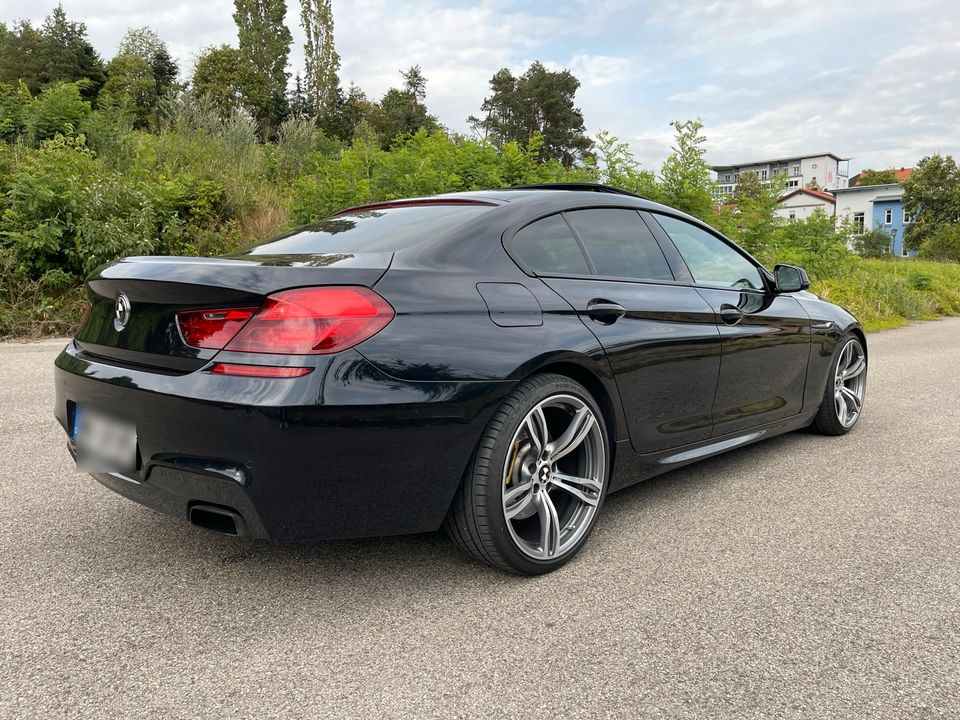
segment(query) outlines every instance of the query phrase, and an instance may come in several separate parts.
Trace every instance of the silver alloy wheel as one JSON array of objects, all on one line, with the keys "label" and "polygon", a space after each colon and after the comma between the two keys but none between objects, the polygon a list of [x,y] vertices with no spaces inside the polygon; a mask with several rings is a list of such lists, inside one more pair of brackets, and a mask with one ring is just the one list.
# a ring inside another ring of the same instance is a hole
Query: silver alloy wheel
[{"label": "silver alloy wheel", "polygon": [[542,401],[529,411],[513,436],[503,469],[502,504],[507,527],[517,548],[527,556],[540,560],[557,559],[576,546],[592,525],[602,493],[606,466],[604,440],[600,424],[591,407],[579,398],[568,394],[557,394]]},{"label": "silver alloy wheel", "polygon": [[840,352],[835,375],[834,396],[837,418],[843,427],[849,428],[856,422],[860,414],[864,399],[866,375],[866,357],[861,343],[856,338],[851,338]]}]

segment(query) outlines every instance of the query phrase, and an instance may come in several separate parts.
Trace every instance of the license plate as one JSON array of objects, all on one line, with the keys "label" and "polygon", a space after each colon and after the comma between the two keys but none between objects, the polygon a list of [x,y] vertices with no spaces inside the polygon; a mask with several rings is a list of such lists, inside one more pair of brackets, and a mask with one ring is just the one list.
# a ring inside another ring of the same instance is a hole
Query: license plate
[{"label": "license plate", "polygon": [[87,472],[131,472],[136,469],[137,447],[137,436],[134,424],[85,406],[78,405],[75,410],[72,436],[77,452],[77,467]]}]

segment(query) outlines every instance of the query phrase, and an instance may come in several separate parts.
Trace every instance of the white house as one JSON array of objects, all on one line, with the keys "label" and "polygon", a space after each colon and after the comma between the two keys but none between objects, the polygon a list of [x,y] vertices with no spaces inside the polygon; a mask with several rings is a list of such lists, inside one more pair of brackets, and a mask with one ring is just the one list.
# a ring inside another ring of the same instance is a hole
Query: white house
[{"label": "white house", "polygon": [[733,193],[742,173],[754,172],[762,183],[782,175],[787,175],[787,189],[803,188],[815,180],[818,187],[825,190],[831,190],[847,187],[849,175],[849,158],[843,158],[830,152],[810,155],[785,157],[758,161],[725,165],[716,165],[711,168],[716,174],[716,194],[720,199]]},{"label": "white house", "polygon": [[818,209],[822,210],[829,218],[834,216],[836,200],[834,196],[826,192],[804,188],[799,188],[788,192],[781,197],[778,207],[774,212],[776,216],[787,219],[796,219],[801,220],[805,219]]}]

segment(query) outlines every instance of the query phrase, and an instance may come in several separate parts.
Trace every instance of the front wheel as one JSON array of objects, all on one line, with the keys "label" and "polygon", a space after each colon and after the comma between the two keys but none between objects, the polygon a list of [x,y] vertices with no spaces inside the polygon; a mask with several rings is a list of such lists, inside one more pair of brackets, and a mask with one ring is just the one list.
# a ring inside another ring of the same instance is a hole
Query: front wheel
[{"label": "front wheel", "polygon": [[843,435],[850,431],[860,418],[864,401],[867,372],[867,357],[862,342],[854,335],[847,335],[842,338],[837,347],[821,406],[813,422],[813,428],[824,434],[836,436]]},{"label": "front wheel", "polygon": [[561,566],[578,552],[594,527],[606,493],[610,464],[609,444],[603,417],[593,397],[583,386],[561,375],[543,374],[525,381],[502,403],[484,433],[472,463],[456,495],[445,522],[447,533],[461,548],[478,559],[505,570],[528,575],[547,573]]}]

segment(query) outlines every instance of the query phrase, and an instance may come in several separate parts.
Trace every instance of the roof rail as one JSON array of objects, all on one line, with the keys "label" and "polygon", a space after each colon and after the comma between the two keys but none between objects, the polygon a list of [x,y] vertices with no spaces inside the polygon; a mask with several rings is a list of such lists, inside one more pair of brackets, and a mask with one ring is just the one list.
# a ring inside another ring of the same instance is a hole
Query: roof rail
[{"label": "roof rail", "polygon": [[501,188],[507,190],[554,190],[577,191],[588,191],[629,196],[646,200],[650,200],[647,197],[615,187],[598,183],[582,182],[560,182],[556,183],[544,183],[513,186],[506,188]]}]

